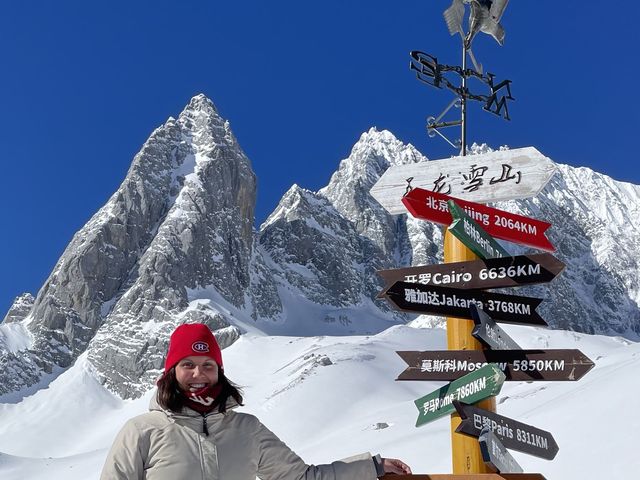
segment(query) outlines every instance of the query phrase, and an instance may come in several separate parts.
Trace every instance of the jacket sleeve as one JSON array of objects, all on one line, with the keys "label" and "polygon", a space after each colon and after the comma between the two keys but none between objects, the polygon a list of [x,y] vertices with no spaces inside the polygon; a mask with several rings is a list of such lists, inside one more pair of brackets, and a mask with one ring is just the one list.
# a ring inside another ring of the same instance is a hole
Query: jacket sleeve
[{"label": "jacket sleeve", "polygon": [[260,453],[257,476],[263,480],[373,480],[377,478],[376,469],[372,456],[368,453],[323,465],[308,465],[283,442],[261,423],[258,435]]},{"label": "jacket sleeve", "polygon": [[148,453],[148,443],[143,437],[133,421],[130,420],[125,424],[116,437],[106,459],[100,478],[100,480],[144,480],[144,467]]}]

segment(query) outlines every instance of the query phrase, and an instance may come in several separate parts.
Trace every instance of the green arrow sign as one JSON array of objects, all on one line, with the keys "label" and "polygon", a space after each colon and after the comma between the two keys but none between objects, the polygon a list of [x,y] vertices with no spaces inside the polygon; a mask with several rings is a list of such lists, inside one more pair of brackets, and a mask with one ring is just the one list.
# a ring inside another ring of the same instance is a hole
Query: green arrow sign
[{"label": "green arrow sign", "polygon": [[419,399],[414,402],[419,411],[419,415],[416,423],[417,427],[454,412],[455,408],[453,404],[453,400],[460,400],[467,404],[476,403],[487,398],[498,394],[505,380],[505,375],[497,365],[490,363],[481,368],[462,377]]},{"label": "green arrow sign", "polygon": [[452,234],[458,238],[461,242],[482,259],[508,257],[511,255],[503,248],[476,222],[462,209],[456,205],[453,200],[449,200],[448,205],[449,211],[453,217],[453,221],[448,229]]}]

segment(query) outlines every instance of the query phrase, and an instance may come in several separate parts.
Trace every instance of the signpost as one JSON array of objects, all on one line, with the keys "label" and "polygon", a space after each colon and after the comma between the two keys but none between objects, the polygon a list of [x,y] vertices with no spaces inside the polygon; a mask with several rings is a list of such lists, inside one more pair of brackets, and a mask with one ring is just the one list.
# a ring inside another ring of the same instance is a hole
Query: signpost
[{"label": "signpost", "polygon": [[564,269],[565,265],[555,257],[548,253],[534,254],[461,262],[420,266],[388,270],[381,270],[377,272],[386,282],[385,289],[377,296],[380,297],[397,281],[462,289],[485,289],[511,287],[550,282]]},{"label": "signpost", "polygon": [[495,323],[491,317],[475,305],[470,305],[470,311],[471,315],[476,325],[472,332],[473,336],[491,349],[496,350],[519,350],[520,346],[500,327]]},{"label": "signpost", "polygon": [[448,200],[449,211],[453,218],[453,222],[449,225],[448,230],[469,249],[478,256],[483,259],[508,257],[511,255],[503,248],[470,217],[464,211],[458,207],[453,200]]},{"label": "signpost", "polygon": [[551,433],[497,414],[460,402],[455,402],[454,405],[462,420],[456,431],[474,437],[479,437],[484,427],[489,427],[506,448],[529,454],[543,459],[552,460],[556,455],[559,449],[557,444]]},{"label": "signpost", "polygon": [[498,473],[519,473],[524,472],[522,468],[504,446],[497,437],[489,428],[485,427],[482,431],[479,439],[480,449],[483,457],[483,461]]},{"label": "signpost", "polygon": [[453,400],[463,400],[471,404],[498,394],[505,379],[504,373],[495,365],[489,364],[440,388],[429,394],[418,399],[414,402],[419,411],[416,427],[423,425],[436,419],[454,412]]},{"label": "signpost", "polygon": [[550,227],[550,223],[490,207],[440,193],[419,188],[414,188],[402,198],[402,202],[413,217],[434,222],[448,226],[452,220],[448,207],[448,201],[453,200],[472,218],[476,221],[493,237],[551,252],[556,250],[545,235],[546,230]]},{"label": "signpost", "polygon": [[483,367],[488,364],[497,366],[505,375],[506,381],[575,381],[581,379],[587,372],[593,368],[594,363],[579,350],[567,349],[537,350],[466,350],[400,351],[396,352],[409,366],[399,376],[396,380],[418,380],[429,381],[444,380],[448,381],[458,379]]},{"label": "signpost", "polygon": [[527,297],[472,290],[463,290],[444,287],[428,286],[415,283],[397,282],[385,292],[386,298],[398,309],[406,312],[453,316],[465,319],[472,319],[469,307],[474,304],[491,314],[496,321],[507,323],[547,326],[546,322],[535,310],[542,300],[534,297]]},{"label": "signpost", "polygon": [[[411,66],[420,81],[437,88],[446,88],[457,96],[439,116],[426,119],[428,136],[438,135],[455,147],[460,146],[461,157],[392,167],[385,172],[371,190],[371,195],[392,214],[404,214],[403,204],[416,217],[451,226],[444,233],[444,263],[443,267],[422,267],[389,273],[383,295],[402,311],[447,315],[447,352],[397,352],[407,355],[408,370],[418,370],[411,379],[424,379],[425,372],[457,379],[415,402],[419,412],[416,427],[450,413],[453,475],[422,475],[394,476],[394,480],[412,479],[419,480],[543,480],[540,474],[509,473],[493,474],[482,459],[482,452],[496,470],[519,470],[499,443],[506,440],[533,451],[544,458],[555,455],[558,448],[550,434],[495,414],[495,397],[506,377],[503,369],[514,379],[519,375],[539,379],[552,373],[574,380],[579,366],[578,378],[594,365],[584,355],[578,359],[535,357],[556,351],[523,351],[491,321],[547,325],[534,310],[542,300],[472,290],[550,281],[562,268],[543,277],[540,264],[509,255],[491,237],[507,240],[548,251],[555,249],[543,233],[551,224],[479,205],[483,203],[533,197],[546,185],[557,169],[554,163],[532,147],[466,157],[467,102],[484,101],[484,109],[509,120],[507,101],[512,100],[510,80],[496,81],[493,73],[484,73],[471,51],[471,43],[478,32],[490,33],[502,46],[505,30],[499,23],[509,0],[480,1],[454,0],[443,14],[450,33],[462,37],[462,66],[446,65],[428,53],[413,50]],[[459,146],[453,143],[439,130],[458,125],[462,128]],[[454,432],[468,433],[475,426],[491,428],[492,433],[485,432],[480,442]],[[485,94],[475,92],[467,86],[470,79],[481,82],[491,90]],[[442,120],[454,105],[461,107],[460,121]],[[459,402],[477,403],[470,428],[468,414]],[[466,4],[469,8],[468,32],[463,31]],[[473,334],[491,348],[517,348],[513,350],[486,350]],[[488,362],[490,357],[503,361],[501,366]],[[461,85],[454,84],[449,78],[458,75]],[[467,67],[468,55],[476,70]],[[488,265],[493,259],[508,263]],[[458,379],[461,371],[472,371]],[[474,252],[486,260],[477,261]],[[408,279],[413,273],[420,278]],[[485,317],[479,308],[491,315]]]},{"label": "signpost", "polygon": [[515,199],[535,197],[551,178],[556,170],[556,164],[533,147],[526,147],[518,149],[503,151],[497,151],[480,155],[464,156],[412,164],[393,166],[386,170],[371,190],[371,194],[390,214],[401,214],[406,212],[401,199],[408,188],[407,179],[412,178],[410,186],[442,193],[473,202],[484,203]]}]

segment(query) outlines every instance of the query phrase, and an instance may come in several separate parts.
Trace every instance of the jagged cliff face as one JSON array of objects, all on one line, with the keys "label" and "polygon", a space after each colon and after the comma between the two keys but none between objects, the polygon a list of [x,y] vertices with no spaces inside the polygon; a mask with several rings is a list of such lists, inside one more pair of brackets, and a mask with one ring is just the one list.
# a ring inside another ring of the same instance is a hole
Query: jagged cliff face
[{"label": "jagged cliff face", "polygon": [[[637,220],[640,216],[640,186],[619,182],[586,168],[575,168],[559,164],[558,172],[536,198],[502,203],[497,207],[551,222],[548,236],[557,249],[555,255],[566,264],[566,268],[554,282],[548,285],[521,289],[517,292],[546,299],[537,309],[552,327],[583,332],[625,336],[636,340],[640,339],[640,230]],[[518,249],[507,245],[512,253]]]},{"label": "jagged cliff face", "polygon": [[[106,320],[90,345],[89,357],[106,383],[120,394],[127,396],[138,393],[138,385],[151,383],[160,371],[169,333],[181,321],[201,321],[216,329],[228,328],[229,322],[223,313],[207,308],[189,309],[189,290],[211,287],[232,304],[240,307],[245,305],[245,291],[249,285],[249,261],[253,237],[252,230],[256,191],[255,177],[248,160],[240,148],[227,123],[219,117],[211,102],[203,96],[195,97],[176,121],[171,120],[155,133],[139,155],[141,168],[160,181],[166,211],[153,229],[154,235],[127,276],[126,285],[114,299]],[[145,168],[158,157],[163,161],[161,175],[157,177],[158,168]],[[220,339],[223,347],[237,338],[237,334],[229,333]],[[158,133],[168,136],[156,145],[151,144]]]},{"label": "jagged cliff face", "polygon": [[[0,324],[0,394],[21,390],[68,366],[85,351],[100,380],[122,397],[135,397],[150,387],[161,370],[169,335],[178,323],[200,321],[211,325],[223,347],[232,343],[242,331],[303,335],[371,333],[413,318],[392,310],[384,301],[374,299],[381,286],[375,270],[442,262],[442,228],[434,224],[401,216],[391,216],[368,194],[371,187],[389,166],[426,161],[411,145],[405,145],[388,132],[373,129],[363,134],[326,186],[316,193],[293,185],[257,232],[252,230],[256,183],[250,164],[226,123],[209,100],[200,94],[178,116],[156,129],[135,158],[123,183],[103,208],[75,235],[35,300],[27,297],[17,300],[4,321],[18,326],[11,333],[26,331],[24,342],[4,343]],[[558,173],[537,198],[500,203],[500,208],[552,222],[549,235],[567,269],[552,284],[524,288],[512,293],[544,297],[539,313],[554,327],[640,339],[640,275],[639,186],[616,182],[596,172],[560,165]],[[438,324],[439,318],[423,316],[415,324]],[[504,244],[513,255],[526,252],[525,248]]]},{"label": "jagged cliff face", "polygon": [[[204,321],[218,329],[230,326],[223,314],[209,309],[195,309],[187,312],[189,289],[211,286],[232,304],[240,306],[245,304],[244,292],[250,284],[249,262],[253,238],[252,230],[256,188],[255,178],[249,162],[237,143],[228,125],[217,113],[212,103],[205,96],[196,96],[177,119],[170,119],[153,133],[134,160],[122,185],[101,210],[74,236],[36,299],[27,321],[34,340],[31,349],[18,355],[23,357],[23,365],[35,365],[11,380],[10,390],[21,382],[28,385],[36,382],[43,371],[50,372],[57,366],[65,368],[86,349],[102,379],[115,391],[125,396],[135,394],[135,384],[160,368],[166,345],[167,334],[180,320]],[[20,359],[10,353],[0,361],[20,367]],[[227,329],[221,343],[228,344],[238,335]]]},{"label": "jagged cliff face", "polygon": [[[351,333],[372,333],[394,322],[405,322],[408,317],[391,309],[385,301],[374,300],[381,287],[376,271],[415,260],[425,263],[437,262],[438,250],[436,243],[441,237],[440,228],[434,225],[388,214],[369,194],[370,189],[389,166],[426,161],[411,145],[404,145],[389,132],[372,129],[362,135],[347,159],[343,160],[327,186],[318,192],[311,192],[295,185],[285,194],[277,207],[260,228],[258,235],[258,253],[271,268],[278,292],[277,308],[274,317],[287,319],[289,325],[284,329],[265,324],[262,328],[270,332],[296,334]],[[310,301],[302,318],[292,314],[296,296]]]},{"label": "jagged cliff face", "polygon": [[[412,163],[426,160],[411,146],[405,146],[388,132],[381,132],[373,129],[363,135],[355,145],[349,157],[343,161],[327,186],[316,193],[294,186],[284,195],[278,206],[260,228],[258,236],[259,251],[270,266],[281,292],[292,289],[299,295],[317,305],[322,305],[329,308],[307,311],[305,320],[289,318],[290,323],[298,323],[298,327],[290,326],[287,331],[320,333],[327,328],[321,324],[341,324],[345,329],[344,333],[367,333],[382,328],[362,321],[362,311],[371,308],[379,314],[384,312],[392,321],[405,321],[406,317],[389,309],[385,301],[373,301],[380,289],[380,282],[375,272],[412,258],[411,237],[407,223],[415,228],[414,237],[422,236],[428,245],[432,245],[432,225],[407,222],[405,217],[392,217],[368,194],[371,187],[390,165]],[[427,246],[427,250],[435,254],[437,250]],[[281,306],[289,302],[279,297]],[[282,307],[277,314],[287,316]],[[318,331],[308,324],[316,322]]]},{"label": "jagged cliff face", "polygon": [[319,191],[335,208],[341,215],[352,223],[359,234],[371,240],[381,250],[386,262],[391,261],[392,265],[416,263],[420,264],[433,263],[437,258],[438,253],[437,242],[441,237],[440,228],[433,224],[415,221],[405,216],[391,216],[368,192],[390,166],[402,165],[427,161],[412,145],[405,145],[387,131],[380,131],[373,128],[368,132],[364,133],[353,148],[349,157],[341,162],[339,167],[327,186]]},{"label": "jagged cliff face", "polygon": [[[294,186],[286,193],[275,212],[270,216],[262,227],[258,239],[258,252],[271,268],[272,276],[276,283],[280,308],[277,317],[290,324],[285,330],[305,334],[371,332],[377,330],[368,322],[360,323],[361,308],[376,308],[371,301],[379,289],[375,272],[389,263],[380,247],[368,238],[359,234],[354,224],[343,217],[327,199],[316,193]],[[292,306],[298,297],[309,303],[302,316],[294,315]],[[328,329],[330,324],[338,325],[338,330]]]}]

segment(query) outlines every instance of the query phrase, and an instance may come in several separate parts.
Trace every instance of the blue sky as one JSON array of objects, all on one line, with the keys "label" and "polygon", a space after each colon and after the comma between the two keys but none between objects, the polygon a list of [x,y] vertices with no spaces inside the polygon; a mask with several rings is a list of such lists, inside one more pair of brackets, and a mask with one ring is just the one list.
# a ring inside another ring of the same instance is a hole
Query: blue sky
[{"label": "blue sky", "polygon": [[[312,190],[323,187],[362,132],[373,126],[389,130],[433,160],[455,153],[441,139],[429,139],[424,132],[425,117],[438,114],[452,98],[449,93],[420,84],[408,68],[410,50],[421,50],[435,55],[443,64],[459,62],[460,40],[449,35],[441,15],[449,0],[315,2],[273,1],[118,1],[36,1],[5,3],[0,14],[0,153],[3,174],[0,192],[0,319],[16,295],[26,291],[36,294],[74,233],[103,205],[125,176],[131,160],[153,129],[180,112],[194,94],[205,93],[228,120],[258,175],[257,223],[267,216],[293,182]],[[502,48],[484,34],[474,39],[473,50],[487,70],[512,81],[511,123],[471,106],[469,140],[513,147],[534,146],[559,163],[589,167],[618,179],[640,184],[637,148],[640,112],[636,81],[638,75],[636,23],[640,17],[638,2],[623,0],[610,7],[600,2],[511,0],[503,19],[507,38]]]}]

